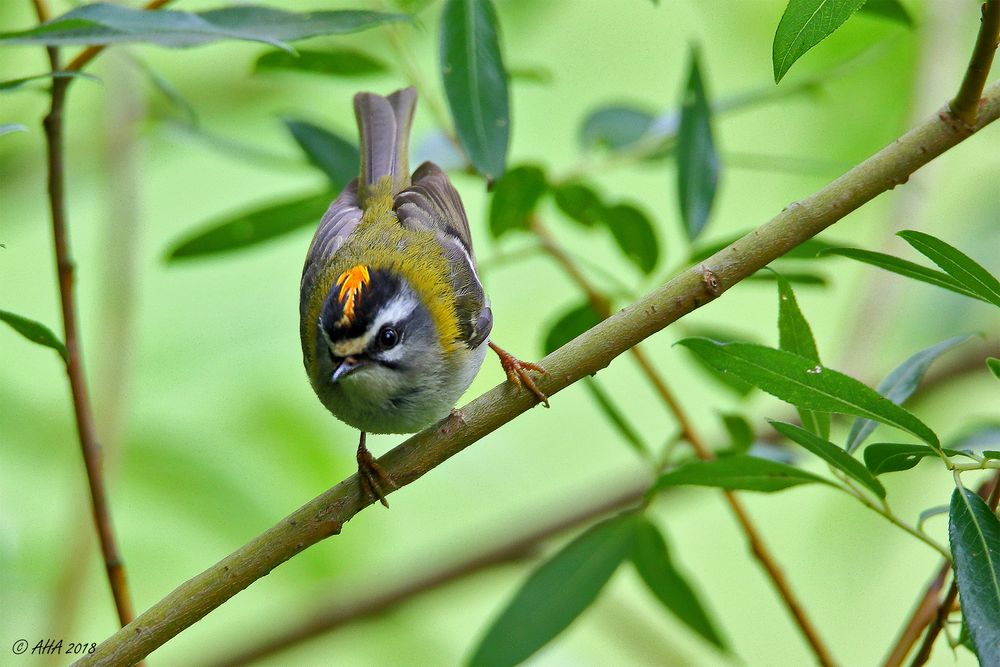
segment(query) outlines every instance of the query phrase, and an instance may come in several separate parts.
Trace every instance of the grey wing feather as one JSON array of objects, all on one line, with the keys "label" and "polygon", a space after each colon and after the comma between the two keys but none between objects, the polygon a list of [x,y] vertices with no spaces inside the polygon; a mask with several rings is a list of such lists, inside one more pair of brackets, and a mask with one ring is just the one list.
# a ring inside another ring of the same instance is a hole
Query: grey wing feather
[{"label": "grey wing feather", "polygon": [[474,254],[468,221],[459,195],[445,173],[432,162],[424,162],[413,174],[412,185],[399,193],[395,199],[395,207],[401,223],[405,226],[416,229],[434,229],[457,238],[474,261]]},{"label": "grey wing feather", "polygon": [[310,288],[329,258],[339,249],[361,221],[363,213],[358,204],[357,197],[358,182],[355,178],[342,190],[340,194],[331,204],[321,220],[306,256],[300,288],[304,294]]},{"label": "grey wing feather", "polygon": [[426,161],[413,174],[412,185],[398,194],[395,199],[396,214],[401,224],[411,229],[435,232],[447,259],[463,339],[470,349],[477,347],[487,339],[492,327],[492,315],[487,298],[477,274],[468,222],[460,197],[445,173],[432,163]]}]

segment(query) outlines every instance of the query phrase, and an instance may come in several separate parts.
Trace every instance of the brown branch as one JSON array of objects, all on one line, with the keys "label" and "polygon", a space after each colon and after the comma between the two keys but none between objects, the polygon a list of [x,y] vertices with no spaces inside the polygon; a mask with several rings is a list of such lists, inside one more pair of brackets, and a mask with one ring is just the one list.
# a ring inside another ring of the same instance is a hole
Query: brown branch
[{"label": "brown branch", "polygon": [[[914,171],[1000,117],[1000,83],[989,86],[977,126],[971,129],[955,121],[947,110],[942,110],[814,194],[791,205],[767,223],[707,259],[702,266],[690,268],[541,360],[549,373],[538,380],[539,388],[551,397],[569,385],[604,368],[617,356],[676,320],[718,297],[732,286],[884,192],[906,181]],[[161,645],[291,557],[326,537],[339,533],[344,524],[371,503],[354,474],[205,571],[187,581],[79,661],[80,665],[116,665],[133,663]],[[434,426],[414,435],[382,457],[378,463],[402,488],[535,405],[534,397],[504,382]],[[714,277],[711,285],[706,284],[706,267]]]},{"label": "brown branch", "polygon": [[984,88],[1000,38],[1000,0],[987,0],[982,4],[981,23],[971,59],[957,96],[951,101],[950,106],[954,115],[967,125],[971,126],[975,125]]},{"label": "brown branch", "polygon": [[[765,570],[777,592],[820,664],[826,665],[836,664],[788,582],[781,568],[767,546],[737,495],[727,489],[723,494],[747,539],[752,553]],[[686,412],[640,346],[636,345],[629,350],[641,369],[673,416],[681,431],[682,438],[689,442],[699,458],[709,460],[714,458],[713,452],[694,428]],[[607,297],[594,287],[537,216],[532,220],[531,229],[538,237],[544,250],[560,264],[572,280],[587,296],[593,310],[604,320],[611,316],[610,302]],[[711,293],[715,277],[711,272],[703,272],[703,279]]]},{"label": "brown branch", "polygon": [[[900,634],[889,655],[883,663],[883,667],[900,667],[926,626],[928,632],[912,665],[922,665],[929,659],[931,648],[953,605],[957,594],[957,586],[953,580],[944,599],[939,604],[938,596],[951,569],[950,563],[944,562],[940,567],[936,576],[928,586]],[[1000,472],[980,485],[976,492],[995,510],[1000,489]]]},{"label": "brown branch", "polygon": [[383,613],[414,597],[489,568],[532,555],[541,543],[568,530],[640,502],[649,486],[648,479],[637,483],[631,483],[626,490],[620,491],[589,505],[575,508],[571,511],[546,522],[523,534],[472,556],[386,590],[357,600],[346,602],[336,601],[317,611],[306,620],[250,649],[212,664],[222,667],[251,663],[346,624]]},{"label": "brown branch", "polygon": [[[72,78],[53,78],[50,110],[43,122],[47,144],[48,188],[65,342],[67,353],[66,367],[70,385],[77,431],[88,480],[94,521],[98,534],[107,574],[119,619],[123,626],[130,622],[134,615],[124,567],[116,541],[103,478],[101,449],[96,436],[91,405],[84,375],[81,345],[77,321],[74,285],[74,264],[69,245],[65,196],[64,135],[63,115],[67,88]],[[52,72],[59,71],[59,54],[57,48],[49,47],[48,51]]]},{"label": "brown branch", "polygon": [[[134,614],[124,564],[116,541],[103,474],[102,450],[96,435],[92,408],[85,377],[75,295],[75,267],[69,243],[65,188],[64,114],[67,92],[73,78],[53,77],[50,108],[43,122],[47,148],[48,186],[52,228],[65,342],[67,350],[66,368],[70,386],[77,432],[86,471],[93,517],[119,621],[123,627],[132,621]],[[104,47],[89,47],[68,66],[67,71],[79,70],[97,55]],[[43,23],[51,17],[45,0],[32,0],[38,20]],[[52,73],[60,71],[60,53],[57,47],[46,47]],[[146,9],[156,9],[171,0],[151,0]]]}]

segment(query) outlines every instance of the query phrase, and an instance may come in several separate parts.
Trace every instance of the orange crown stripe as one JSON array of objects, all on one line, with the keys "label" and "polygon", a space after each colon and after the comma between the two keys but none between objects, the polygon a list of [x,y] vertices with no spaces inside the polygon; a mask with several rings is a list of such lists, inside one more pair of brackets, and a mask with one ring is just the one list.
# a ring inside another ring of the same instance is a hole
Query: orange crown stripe
[{"label": "orange crown stripe", "polygon": [[338,277],[336,285],[340,287],[338,299],[343,308],[342,322],[349,323],[353,320],[355,313],[355,306],[359,303],[362,290],[370,281],[370,275],[368,267],[364,265],[358,265],[347,270]]}]

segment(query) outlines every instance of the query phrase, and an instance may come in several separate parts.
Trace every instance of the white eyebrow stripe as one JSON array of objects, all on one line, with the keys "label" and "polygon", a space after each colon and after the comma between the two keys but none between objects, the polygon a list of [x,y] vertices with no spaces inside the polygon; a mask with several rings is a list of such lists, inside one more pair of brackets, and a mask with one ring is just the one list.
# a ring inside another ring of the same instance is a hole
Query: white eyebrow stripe
[{"label": "white eyebrow stripe", "polygon": [[[379,311],[374,323],[359,336],[333,344],[324,329],[320,327],[332,353],[336,356],[341,358],[363,353],[371,340],[384,325],[402,322],[412,314],[419,304],[416,295],[408,291],[396,296]],[[402,346],[398,346],[383,352],[378,356],[385,361],[394,362],[399,360],[402,356]]]}]

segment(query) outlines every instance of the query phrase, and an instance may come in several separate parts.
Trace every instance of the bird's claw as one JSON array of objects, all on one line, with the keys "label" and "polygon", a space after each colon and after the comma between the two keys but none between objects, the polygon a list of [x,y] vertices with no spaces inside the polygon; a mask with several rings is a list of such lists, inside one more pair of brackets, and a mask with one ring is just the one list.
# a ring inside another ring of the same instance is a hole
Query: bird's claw
[{"label": "bird's claw", "polygon": [[522,361],[490,341],[490,347],[495,351],[499,358],[504,371],[509,382],[519,387],[526,387],[538,400],[544,407],[549,408],[548,397],[538,388],[528,371],[533,371],[539,374],[547,374],[546,370],[539,365],[529,362]]}]

